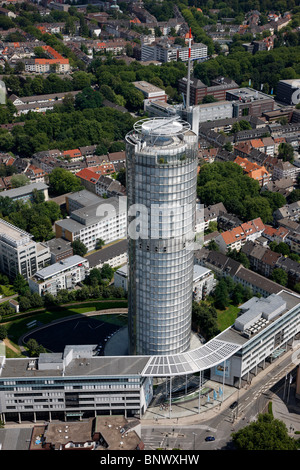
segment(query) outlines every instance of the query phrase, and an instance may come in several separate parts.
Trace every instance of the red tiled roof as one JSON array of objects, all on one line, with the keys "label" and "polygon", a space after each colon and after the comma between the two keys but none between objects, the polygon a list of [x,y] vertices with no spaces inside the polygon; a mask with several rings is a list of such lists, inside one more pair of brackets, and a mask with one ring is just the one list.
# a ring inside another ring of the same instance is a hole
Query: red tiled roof
[{"label": "red tiled roof", "polygon": [[87,169],[83,169],[76,173],[76,176],[83,180],[88,181],[94,184],[97,182],[100,176],[100,175],[91,170],[86,168]]}]

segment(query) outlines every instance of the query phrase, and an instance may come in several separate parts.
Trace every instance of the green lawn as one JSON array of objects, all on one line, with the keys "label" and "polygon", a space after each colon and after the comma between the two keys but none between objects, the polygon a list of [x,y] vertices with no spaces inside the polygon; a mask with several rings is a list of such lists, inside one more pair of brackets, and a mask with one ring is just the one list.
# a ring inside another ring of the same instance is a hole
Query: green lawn
[{"label": "green lawn", "polygon": [[217,310],[218,317],[217,322],[218,326],[221,331],[223,331],[233,324],[235,320],[237,317],[239,311],[239,307],[232,305],[231,305],[224,310]]}]

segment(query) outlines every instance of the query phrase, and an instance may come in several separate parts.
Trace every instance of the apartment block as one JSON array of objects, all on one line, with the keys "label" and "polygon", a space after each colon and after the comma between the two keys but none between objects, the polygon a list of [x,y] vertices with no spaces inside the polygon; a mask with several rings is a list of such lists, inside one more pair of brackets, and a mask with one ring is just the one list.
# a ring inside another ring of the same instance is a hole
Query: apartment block
[{"label": "apartment block", "polygon": [[37,271],[29,280],[29,285],[31,292],[35,293],[35,292],[42,296],[48,293],[55,295],[62,289],[66,289],[71,290],[75,288],[78,283],[84,280],[89,268],[89,263],[87,259],[77,255],[74,255]]}]

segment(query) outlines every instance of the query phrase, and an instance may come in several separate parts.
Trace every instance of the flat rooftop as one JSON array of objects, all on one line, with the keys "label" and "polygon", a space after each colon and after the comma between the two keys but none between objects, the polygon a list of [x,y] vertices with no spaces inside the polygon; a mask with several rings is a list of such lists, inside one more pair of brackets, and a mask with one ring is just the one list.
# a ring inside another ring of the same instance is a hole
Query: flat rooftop
[{"label": "flat rooftop", "polygon": [[16,241],[24,241],[29,242],[33,237],[28,233],[16,227],[2,219],[0,219],[0,237],[9,238]]},{"label": "flat rooftop", "polygon": [[34,279],[43,280],[47,279],[52,277],[81,263],[86,263],[87,259],[77,255],[73,255],[52,265],[46,267],[36,272],[33,277]]},{"label": "flat rooftop", "polygon": [[99,202],[97,203],[103,202],[103,198],[87,190],[82,190],[77,192],[68,194],[67,197],[68,200],[79,202],[83,207],[93,204]]},{"label": "flat rooftop", "polygon": [[271,325],[281,317],[293,308],[300,304],[300,297],[296,293],[294,294],[284,290],[276,294],[281,297],[286,304],[286,308],[282,312],[272,319],[270,320],[268,324],[263,325],[259,328],[258,328],[256,333],[253,333],[248,339],[244,334],[245,332],[237,330],[233,325],[218,336],[220,340],[228,342],[238,343],[242,345],[247,343],[251,339]]},{"label": "flat rooftop", "polygon": [[0,197],[8,197],[13,199],[14,198],[25,196],[32,193],[35,188],[39,191],[48,189],[48,186],[45,184],[40,182],[38,183],[34,183],[26,185],[21,187],[8,190],[4,191],[0,193]]}]

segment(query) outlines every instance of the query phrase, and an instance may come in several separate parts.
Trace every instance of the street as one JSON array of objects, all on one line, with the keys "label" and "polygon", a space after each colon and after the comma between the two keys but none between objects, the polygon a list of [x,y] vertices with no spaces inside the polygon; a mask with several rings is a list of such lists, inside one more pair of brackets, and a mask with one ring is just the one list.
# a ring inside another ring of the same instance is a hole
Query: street
[{"label": "street", "polygon": [[[179,419],[173,418],[169,420],[163,425],[151,424],[147,424],[147,420],[142,421],[142,438],[145,444],[145,450],[165,449],[200,450],[215,450],[230,449],[231,445],[231,434],[244,427],[256,419],[258,414],[267,411],[268,403],[277,398],[279,393],[282,395],[285,384],[285,376],[295,368],[295,365],[291,363],[290,353],[281,362],[275,363],[272,368],[268,368],[259,374],[248,388],[237,390],[236,395],[236,399],[238,406],[233,410],[228,407],[234,400],[233,398],[215,407],[209,412],[207,420],[203,414],[199,416],[199,421],[195,423],[195,418],[188,424],[188,417]],[[214,436],[216,440],[208,442],[204,439],[208,436]],[[300,428],[300,419],[296,421]],[[285,423],[289,428],[289,421]]]}]

